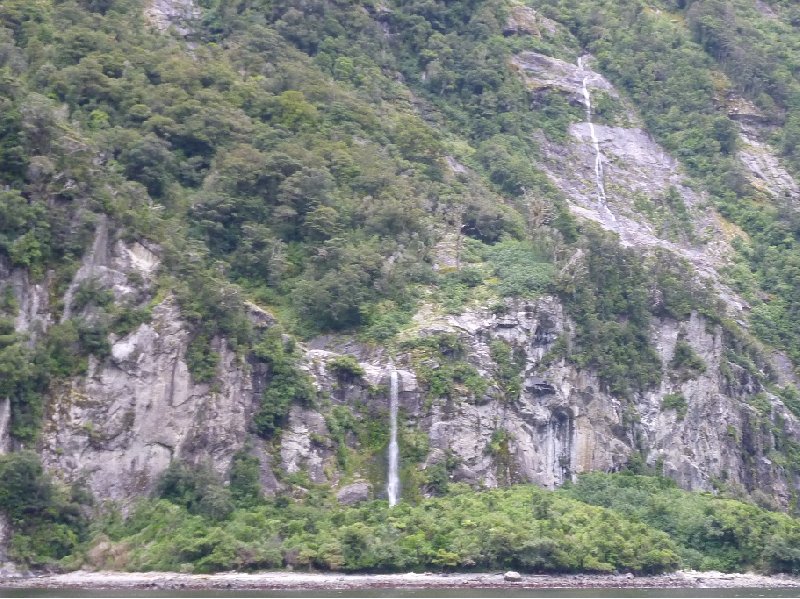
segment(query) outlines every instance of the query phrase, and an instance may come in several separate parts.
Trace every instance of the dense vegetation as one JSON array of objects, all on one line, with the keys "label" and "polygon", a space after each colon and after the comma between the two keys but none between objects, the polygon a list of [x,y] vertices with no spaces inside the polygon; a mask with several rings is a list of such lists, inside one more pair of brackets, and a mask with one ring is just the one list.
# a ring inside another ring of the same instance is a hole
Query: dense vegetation
[{"label": "dense vegetation", "polygon": [[21,563],[34,566],[46,566],[61,560],[69,564],[70,558],[89,538],[89,525],[87,509],[91,504],[91,495],[78,483],[67,489],[55,484],[44,471],[38,457],[33,452],[19,452],[0,457],[0,510],[14,531],[9,543],[8,552],[9,557]]},{"label": "dense vegetation", "polygon": [[577,484],[568,486],[563,491],[567,496],[594,505],[608,508],[628,519],[641,522],[667,533],[676,544],[681,562],[686,567],[727,571],[743,571],[754,567],[776,572],[800,572],[800,555],[794,547],[800,533],[799,522],[782,514],[768,512],[753,505],[732,499],[679,490],[671,480],[661,478],[637,476],[609,476],[598,474],[588,474],[580,477]]},{"label": "dense vegetation", "polygon": [[402,571],[434,568],[438,570],[517,567],[526,571],[610,571],[616,568],[642,572],[658,572],[675,568],[679,562],[674,545],[665,534],[637,522],[630,522],[612,512],[529,487],[475,493],[467,488],[455,487],[445,497],[426,500],[417,505],[403,504],[390,510],[385,500],[349,508],[339,506],[329,492],[318,490],[301,503],[270,502],[234,511],[225,519],[203,517],[203,513],[162,499],[141,504],[127,521],[108,526],[97,542],[106,544],[93,557],[104,567],[103,558],[125,552],[125,567],[137,569],[214,571],[224,569],[277,568],[288,565],[298,568],[353,571]]},{"label": "dense vegetation", "polygon": [[681,491],[668,479],[622,474],[590,474],[556,492],[525,486],[476,492],[463,485],[451,485],[442,497],[405,502],[390,510],[386,501],[374,501],[351,507],[340,506],[330,489],[316,486],[301,502],[284,497],[266,500],[260,497],[257,464],[245,453],[236,455],[227,485],[208,468],[173,464],[161,478],[154,498],[140,501],[126,519],[112,509],[88,528],[81,506],[87,500],[77,487],[69,493],[50,482],[33,454],[22,453],[0,459],[0,510],[14,521],[25,520],[12,539],[11,555],[25,563],[122,569],[210,572],[226,569],[265,569],[289,566],[318,570],[387,571],[515,568],[526,572],[621,571],[656,573],[681,567],[738,571],[755,568],[767,572],[800,572],[800,559],[795,546],[800,536],[800,520],[737,500]]},{"label": "dense vegetation", "polygon": [[[106,359],[112,342],[149,320],[159,302],[175,300],[191,332],[186,360],[195,382],[215,385],[222,342],[265,373],[268,383],[252,421],[252,433],[277,444],[291,405],[316,406],[325,401],[300,367],[296,339],[334,331],[404,351],[431,401],[516,402],[524,391],[521,349],[497,339],[490,341],[491,373],[479,373],[458,336],[445,334],[393,343],[423,301],[455,314],[475,302],[502,310],[504,298],[558,297],[570,318],[570,334],[557,342],[545,360],[565,359],[597,375],[604,389],[627,403],[667,379],[677,385],[701,376],[709,368],[682,338],[668,364],[662,364],[650,334],[654,318],[683,322],[694,312],[725,331],[723,382],[735,389],[744,370],[749,403],[763,416],[772,409],[761,389],[774,382],[761,350],[723,311],[682,261],[658,250],[643,258],[611,235],[571,216],[566,199],[539,167],[541,139],[562,144],[584,112],[559,93],[531,93],[508,64],[514,52],[533,50],[574,62],[585,50],[641,116],[649,132],[685,166],[694,185],[739,232],[728,281],[749,301],[752,332],[800,362],[800,223],[795,206],[748,183],[737,160],[739,129],[723,110],[732,93],[752,100],[766,115],[774,149],[800,174],[800,10],[789,0],[769,2],[773,16],[746,0],[532,0],[530,4],[561,25],[545,36],[502,34],[512,5],[501,0],[352,2],[269,0],[201,0],[202,15],[186,38],[155,32],[143,17],[143,0],[4,0],[0,5],[0,273],[13,269],[28,282],[47,284],[52,326],[16,333],[17,305],[10,282],[0,281],[0,396],[11,399],[11,433],[19,447],[35,447],[47,403],[70,377],[85,375],[91,358]],[[452,456],[422,472],[427,440],[407,430],[402,445],[407,503],[390,512],[381,500],[348,509],[297,475],[310,492],[304,500],[260,498],[257,463],[245,451],[235,456],[227,487],[212,471],[174,464],[159,483],[158,496],[142,502],[126,520],[113,511],[88,528],[89,501],[79,484],[68,490],[53,482],[30,452],[0,458],[0,507],[15,528],[10,555],[26,563],[211,571],[226,568],[301,567],[352,570],[386,570],[514,567],[528,571],[662,571],[678,567],[800,571],[798,522],[738,501],[679,491],[662,479],[593,475],[556,494],[526,487],[475,493],[450,482]],[[69,285],[96,231],[107,225],[115,239],[153,242],[163,263],[151,288],[131,277],[133,292],[120,301],[101,280]],[[346,475],[365,470],[386,445],[386,428],[337,407],[325,415],[338,465]],[[662,198],[630,198],[659,219],[664,235],[689,240],[690,215],[674,187]],[[752,426],[773,426],[778,462],[796,472],[800,453],[775,420]],[[347,385],[365,374],[354,359],[344,357],[327,364],[339,383]],[[672,392],[661,398],[660,408],[684,420],[692,398]],[[246,302],[271,310],[279,324],[265,330],[252,326]],[[487,449],[502,467],[510,439],[499,426]],[[773,387],[792,412],[800,416],[797,390]],[[614,121],[613,101],[597,100],[597,119]]]},{"label": "dense vegetation", "polygon": [[[204,2],[203,19],[193,24],[194,50],[168,35],[158,35],[143,21],[141,0],[38,2],[11,0],[2,7],[2,92],[0,253],[10,265],[25,268],[36,281],[52,270],[56,291],[63,292],[100,219],[110,218],[119,236],[158,241],[165,262],[157,286],[173,293],[193,331],[187,361],[197,382],[214,382],[219,357],[212,344],[219,335],[234,349],[271,363],[285,388],[271,391],[257,426],[265,437],[277,429],[288,402],[308,397],[284,361],[271,362],[243,312],[245,298],[273,310],[290,333],[303,336],[323,331],[356,331],[366,340],[385,342],[405,326],[422,296],[457,312],[474,297],[560,294],[579,330],[565,357],[596,371],[610,392],[626,396],[656,385],[663,373],[647,333],[651,314],[683,319],[693,309],[717,319],[718,309],[700,291],[685,288],[686,271],[659,256],[643,269],[609,238],[572,219],[563,196],[537,167],[537,134],[563,141],[568,124],[583,117],[557,94],[531,96],[506,62],[524,48],[564,57],[584,47],[597,55],[599,67],[631,98],[656,136],[679,156],[725,214],[751,235],[731,276],[753,302],[753,326],[764,339],[793,352],[796,337],[793,220],[786,205],[764,210],[734,164],[736,134],[731,121],[719,113],[713,69],[717,59],[744,92],[767,108],[771,100],[790,112],[794,91],[784,71],[772,70],[762,86],[742,67],[729,29],[746,21],[749,44],[767,54],[795,32],[780,25],[775,35],[742,0],[733,8],[703,1],[685,8],[688,28],[645,9],[645,0],[593,4],[576,0],[547,3],[541,11],[570,27],[547,36],[502,36],[509,6],[498,0],[451,3],[405,2],[384,10],[371,4],[346,5],[317,1],[303,18],[291,2]],[[116,305],[106,289],[89,284],[72,295],[71,318],[39,339],[34,349],[22,338],[3,341],[0,370],[20,373],[19,360],[42,365],[31,374],[7,379],[14,405],[13,430],[18,439],[33,443],[47,390],[60,379],[83,372],[88,354],[106,355],[108,334],[121,335],[148,319],[157,290]],[[456,236],[456,273],[430,269],[435,242]],[[666,198],[667,211],[685,220],[680,203]],[[444,156],[453,156],[470,168],[453,171]],[[792,56],[794,44],[774,55]]]},{"label": "dense vegetation", "polygon": [[[785,198],[771,198],[748,183],[736,158],[738,135],[735,122],[720,110],[726,96],[737,93],[755,101],[779,128],[774,144],[797,171],[796,114],[800,107],[799,84],[793,67],[800,59],[800,36],[796,24],[796,8],[777,6],[781,13],[772,18],[746,0],[731,2],[715,0],[648,2],[644,0],[607,1],[567,0],[559,2],[533,2],[546,14],[567,25],[583,47],[596,55],[601,70],[635,102],[649,130],[676,155],[710,195],[721,214],[741,227],[749,240],[740,239],[741,263],[728,274],[753,305],[752,320],[755,332],[766,341],[782,347],[797,360],[798,314],[800,307],[796,277],[800,248],[798,244],[797,211]],[[726,81],[719,71],[731,78]]]}]

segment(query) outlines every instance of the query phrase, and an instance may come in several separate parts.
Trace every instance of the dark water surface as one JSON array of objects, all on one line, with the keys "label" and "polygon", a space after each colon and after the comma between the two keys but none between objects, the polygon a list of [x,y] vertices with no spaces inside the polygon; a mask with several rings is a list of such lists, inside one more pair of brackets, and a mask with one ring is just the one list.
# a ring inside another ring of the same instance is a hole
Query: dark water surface
[{"label": "dark water surface", "polygon": [[366,597],[409,598],[429,597],[439,599],[463,597],[480,599],[493,597],[512,598],[596,598],[603,599],[615,597],[628,598],[787,598],[800,597],[800,589],[780,589],[756,588],[700,589],[696,588],[682,589],[671,588],[667,589],[417,589],[366,589],[301,591],[237,590],[227,591],[213,590],[90,590],[53,588],[49,589],[0,589],[0,597],[17,598],[25,597],[38,598],[62,597],[69,598],[123,597],[146,598],[183,598],[190,597],[213,598],[251,597],[274,598],[317,598],[321,597],[352,598]]}]

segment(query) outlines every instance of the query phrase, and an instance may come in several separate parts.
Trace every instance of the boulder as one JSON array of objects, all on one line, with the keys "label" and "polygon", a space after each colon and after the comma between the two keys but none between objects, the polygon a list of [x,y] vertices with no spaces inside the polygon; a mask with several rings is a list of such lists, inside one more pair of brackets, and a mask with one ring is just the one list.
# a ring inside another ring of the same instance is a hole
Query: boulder
[{"label": "boulder", "polygon": [[343,487],[338,492],[336,496],[339,503],[346,505],[351,505],[365,501],[369,499],[371,488],[367,482],[363,481],[359,481]]},{"label": "boulder", "polygon": [[518,572],[514,571],[507,571],[504,575],[504,580],[508,582],[519,582],[522,580],[522,576]]}]

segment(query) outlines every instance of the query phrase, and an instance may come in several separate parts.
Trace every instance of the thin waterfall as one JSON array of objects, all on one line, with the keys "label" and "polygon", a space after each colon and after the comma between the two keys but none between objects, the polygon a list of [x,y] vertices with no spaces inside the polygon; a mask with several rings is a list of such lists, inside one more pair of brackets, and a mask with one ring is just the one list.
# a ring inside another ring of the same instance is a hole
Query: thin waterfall
[{"label": "thin waterfall", "polygon": [[399,385],[399,380],[398,373],[393,367],[390,374],[390,435],[388,465],[388,482],[387,489],[388,499],[390,507],[396,505],[398,501],[400,484],[398,475],[399,461],[399,448],[397,440],[398,389]]},{"label": "thin waterfall", "polygon": [[[587,83],[592,74],[586,74],[582,79],[582,93],[585,101],[587,120],[589,126],[590,136],[595,152],[595,169],[597,193],[598,201],[602,206],[606,206],[606,193],[604,183],[603,159],[599,141],[597,137],[594,125],[592,121],[592,110],[591,95],[589,91]],[[585,72],[582,56],[580,57],[577,64],[580,72]]]}]

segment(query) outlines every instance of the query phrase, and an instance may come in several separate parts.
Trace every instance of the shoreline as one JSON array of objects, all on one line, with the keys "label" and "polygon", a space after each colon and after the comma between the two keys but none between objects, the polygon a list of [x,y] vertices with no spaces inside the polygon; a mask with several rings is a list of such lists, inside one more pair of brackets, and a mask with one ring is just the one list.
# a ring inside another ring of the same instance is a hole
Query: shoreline
[{"label": "shoreline", "polygon": [[729,574],[717,572],[680,571],[676,573],[648,576],[592,574],[538,575],[523,575],[519,582],[505,582],[503,573],[449,574],[348,574],[283,572],[245,573],[231,572],[205,575],[156,572],[137,573],[76,571],[71,573],[34,576],[0,576],[0,589],[8,589],[165,590],[235,590],[310,591],[372,589],[529,589],[702,588],[800,588],[800,578],[786,575],[766,576],[755,574]]}]

